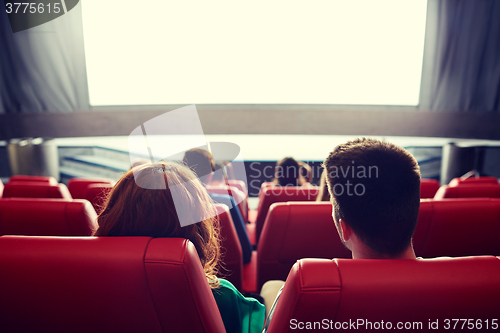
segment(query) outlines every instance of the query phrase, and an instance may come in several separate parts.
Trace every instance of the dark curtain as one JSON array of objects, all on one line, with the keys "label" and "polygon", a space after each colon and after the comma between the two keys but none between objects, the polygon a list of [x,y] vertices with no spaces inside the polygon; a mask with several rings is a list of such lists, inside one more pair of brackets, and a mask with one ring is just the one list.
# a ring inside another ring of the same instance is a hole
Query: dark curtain
[{"label": "dark curtain", "polygon": [[49,112],[69,112],[89,109],[88,92],[85,63],[81,4],[78,4],[74,9],[54,20],[28,30],[18,32],[14,34],[11,29],[8,17],[3,7],[0,11],[0,114],[32,113]]},{"label": "dark curtain", "polygon": [[447,111],[500,112],[500,0],[428,0],[428,10],[426,40],[421,91],[420,109],[426,110]]}]

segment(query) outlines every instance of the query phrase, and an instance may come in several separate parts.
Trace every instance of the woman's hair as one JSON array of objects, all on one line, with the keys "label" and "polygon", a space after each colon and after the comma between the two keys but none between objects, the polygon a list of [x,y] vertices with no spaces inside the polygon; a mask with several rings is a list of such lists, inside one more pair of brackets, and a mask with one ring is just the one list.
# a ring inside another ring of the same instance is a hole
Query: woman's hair
[{"label": "woman's hair", "polygon": [[[194,244],[211,288],[217,288],[219,284],[216,267],[220,258],[219,231],[215,208],[211,199],[205,189],[191,170],[181,164],[170,162],[147,164],[137,166],[123,175],[113,188],[105,201],[104,208],[98,217],[98,228],[93,235],[100,236],[137,236],[160,237],[173,237],[186,238]],[[196,222],[185,226],[181,226],[179,217],[183,218],[190,217]]]},{"label": "woman's hair", "polygon": [[275,172],[275,177],[273,181],[274,184],[282,186],[301,186],[307,182],[300,176],[300,172],[299,163],[294,158],[290,157],[286,157],[276,163]]}]

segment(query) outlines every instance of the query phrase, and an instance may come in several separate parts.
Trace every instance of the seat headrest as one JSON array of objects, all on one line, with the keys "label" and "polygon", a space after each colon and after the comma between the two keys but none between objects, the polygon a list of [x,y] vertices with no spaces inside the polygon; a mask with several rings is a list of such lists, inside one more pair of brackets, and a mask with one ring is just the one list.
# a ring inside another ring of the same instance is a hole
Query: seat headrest
[{"label": "seat headrest", "polygon": [[215,301],[209,287],[194,246],[189,240],[174,238],[124,237],[89,237],[81,238],[2,236],[0,240],[0,295],[0,315],[3,329],[7,332],[32,332],[41,330],[50,332],[224,332],[224,327]]},{"label": "seat headrest", "polygon": [[53,185],[48,183],[42,182],[18,181],[10,181],[5,185],[3,198],[7,198],[11,197],[28,198],[53,198],[72,199],[71,195],[67,189],[66,185],[62,184]]},{"label": "seat headrest", "polygon": [[20,181],[33,182],[38,182],[47,183],[51,185],[56,185],[59,183],[58,182],[54,177],[36,176],[18,175],[14,175],[16,176],[12,176],[9,178],[9,182],[16,182]]},{"label": "seat headrest", "polygon": [[414,250],[417,256],[426,257],[486,255],[500,255],[500,203],[500,199],[482,198],[468,198],[464,199],[421,200],[417,225],[413,237]]},{"label": "seat headrest", "polygon": [[462,185],[454,187],[449,186],[445,185],[441,186],[434,198],[434,199],[438,200],[446,198],[500,198],[500,185],[496,184],[484,183],[474,184]]},{"label": "seat headrest", "polygon": [[460,185],[479,184],[493,184],[498,185],[498,179],[495,177],[470,177],[465,179],[459,178],[455,178],[450,181],[448,185],[451,187],[462,186]]},{"label": "seat headrest", "polygon": [[97,216],[91,204],[86,200],[46,199],[18,198],[5,198],[0,200],[0,235],[52,236],[90,236],[97,227],[96,220]]},{"label": "seat headrest", "polygon": [[111,185],[113,181],[102,179],[91,179],[77,178],[73,178],[69,180],[67,188],[74,199],[86,199],[86,193],[89,186],[93,184],[107,184]]},{"label": "seat headrest", "polygon": [[[298,322],[321,322],[326,318],[328,323],[339,323],[362,320],[363,325],[372,325],[371,331],[380,330],[381,320],[392,325],[391,329],[396,329],[397,322],[416,324],[410,330],[432,331],[428,326],[430,321],[439,321],[439,331],[444,331],[444,319],[463,318],[487,319],[497,318],[500,305],[500,260],[495,257],[464,257],[421,260],[363,260],[341,259],[332,260],[310,259],[301,260],[295,264],[289,275],[277,306],[268,332],[294,332],[291,325],[291,320]],[[358,329],[370,328],[359,324]]]}]

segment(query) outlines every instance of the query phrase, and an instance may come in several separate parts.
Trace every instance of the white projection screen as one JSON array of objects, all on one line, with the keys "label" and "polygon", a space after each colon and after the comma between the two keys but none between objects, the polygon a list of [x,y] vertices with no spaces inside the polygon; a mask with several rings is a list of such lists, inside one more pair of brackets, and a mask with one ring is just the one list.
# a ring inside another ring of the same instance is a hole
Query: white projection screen
[{"label": "white projection screen", "polygon": [[85,45],[90,101],[92,105],[214,104],[343,104],[366,105],[417,105],[419,99],[427,5],[427,0],[314,0],[256,0],[252,1],[224,0],[157,0],[141,1],[119,0],[82,0]]}]

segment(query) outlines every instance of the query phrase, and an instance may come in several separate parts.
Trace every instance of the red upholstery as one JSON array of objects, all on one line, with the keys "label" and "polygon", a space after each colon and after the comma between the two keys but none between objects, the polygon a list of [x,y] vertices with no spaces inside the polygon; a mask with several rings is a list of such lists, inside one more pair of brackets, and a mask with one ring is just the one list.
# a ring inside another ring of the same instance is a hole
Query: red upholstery
[{"label": "red upholstery", "polygon": [[221,247],[223,258],[222,256],[223,267],[219,267],[219,277],[225,278],[233,284],[238,290],[242,290],[243,266],[243,257],[241,245],[228,208],[225,204],[216,204],[220,225]]},{"label": "red upholstery", "polygon": [[36,176],[16,175],[9,178],[9,182],[27,181],[28,182],[38,182],[47,183],[52,185],[56,185],[59,183],[58,182],[54,177]]},{"label": "red upholstery", "polygon": [[234,187],[238,189],[244,193],[247,198],[248,196],[248,191],[245,182],[240,180],[229,180],[227,181],[229,185]]},{"label": "red upholstery", "polygon": [[221,187],[217,186],[206,186],[207,192],[222,195],[228,195],[232,196],[235,202],[236,203],[244,221],[248,221],[248,207],[246,197],[243,192],[236,188],[231,186],[228,187],[226,186]]},{"label": "red upholstery", "polygon": [[85,199],[87,199],[92,205],[97,213],[99,214],[104,207],[104,202],[107,196],[113,187],[114,186],[110,184],[106,184],[102,183],[103,184],[91,184],[87,187],[86,191],[86,195]]},{"label": "red upholstery", "polygon": [[68,181],[68,189],[74,199],[86,199],[86,192],[89,185],[96,184],[107,184],[112,185],[112,180],[94,179],[73,178]]},{"label": "red upholstery", "polygon": [[53,198],[72,199],[71,195],[68,190],[66,186],[62,184],[53,185],[48,183],[42,182],[14,181],[9,181],[4,188],[4,192],[3,197],[6,198],[12,197],[29,198]]},{"label": "red upholstery", "polygon": [[[291,321],[298,322],[321,322],[326,318],[328,326],[332,320],[332,325],[344,325],[344,329],[337,327],[339,332],[351,328],[349,321],[361,324],[357,328],[363,331],[386,331],[375,325],[391,323],[393,330],[397,329],[398,322],[407,323],[422,322],[421,328],[414,326],[404,331],[413,332],[445,332],[445,319],[467,319],[472,318],[475,325],[477,319],[481,319],[485,330],[484,320],[489,319],[490,330],[492,319],[497,319],[500,305],[500,261],[497,257],[466,257],[423,260],[363,260],[341,259],[333,260],[311,259],[301,260],[294,265],[288,277],[267,333],[297,332]],[[439,330],[429,330],[429,319],[432,323],[439,319]],[[331,332],[335,330],[321,330],[317,329],[313,332]],[[368,320],[372,326],[364,325]]]},{"label": "red upholstery", "polygon": [[465,179],[459,178],[455,178],[450,181],[449,185],[450,187],[454,187],[463,185],[480,184],[494,184],[498,185],[498,179],[495,177],[470,177]]},{"label": "red upholstery", "polygon": [[420,198],[424,199],[429,198],[434,198],[434,197],[440,186],[439,181],[438,181],[434,179],[421,179],[420,194]]},{"label": "red upholstery", "polygon": [[256,225],[256,240],[258,243],[266,218],[269,208],[273,203],[295,201],[315,201],[320,189],[314,186],[308,187],[296,187],[288,186],[284,187],[280,186],[265,186],[264,183],[259,194],[259,202],[257,210]]},{"label": "red upholstery", "polygon": [[90,236],[97,227],[96,221],[97,216],[94,210],[88,201],[84,200],[44,199],[18,198],[5,198],[0,201],[0,235],[52,236]]},{"label": "red upholstery", "polygon": [[268,280],[285,280],[292,266],[298,259],[307,258],[351,258],[351,252],[345,248],[340,239],[332,217],[332,206],[330,202],[290,202],[286,203],[276,203],[271,206],[266,220],[257,251],[257,290]]},{"label": "red upholstery", "polygon": [[440,200],[446,198],[500,198],[500,185],[490,184],[476,184],[464,185],[453,187],[445,185],[441,186],[433,199]]},{"label": "red upholstery", "polygon": [[418,221],[413,239],[414,249],[417,256],[426,257],[483,255],[500,255],[500,199],[479,198],[475,199],[448,199],[436,201],[432,200],[421,200]]},{"label": "red upholstery", "polygon": [[203,271],[194,245],[185,239],[173,238],[121,237],[87,237],[83,238],[2,236],[0,240],[0,272],[0,318],[4,332],[151,332],[225,332],[219,312]]}]

